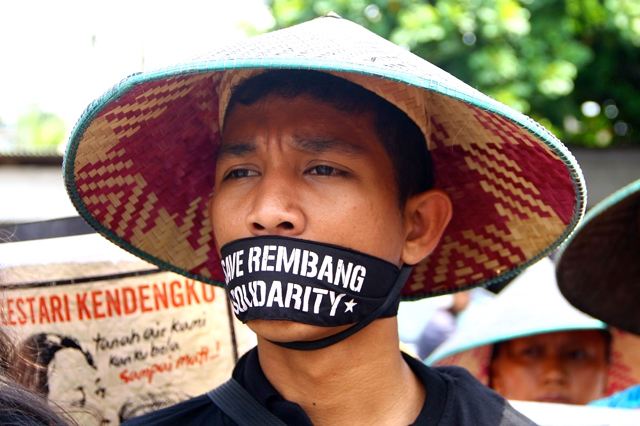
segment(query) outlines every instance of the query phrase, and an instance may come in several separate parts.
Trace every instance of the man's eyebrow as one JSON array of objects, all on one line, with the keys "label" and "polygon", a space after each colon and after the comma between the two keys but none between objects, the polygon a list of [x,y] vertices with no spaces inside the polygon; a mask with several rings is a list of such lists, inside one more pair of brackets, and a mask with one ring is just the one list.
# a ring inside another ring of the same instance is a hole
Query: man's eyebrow
[{"label": "man's eyebrow", "polygon": [[353,156],[361,154],[367,150],[364,146],[351,142],[329,137],[319,137],[317,138],[297,138],[294,142],[298,149],[316,154],[320,154],[330,152]]},{"label": "man's eyebrow", "polygon": [[[320,154],[329,152],[351,156],[356,156],[365,152],[366,148],[361,145],[351,142],[329,137],[303,137],[295,138],[293,142],[296,149],[309,152],[315,154]],[[254,141],[242,140],[244,141],[236,141],[228,143],[221,143],[216,154],[216,160],[219,161],[228,157],[240,158],[256,152],[257,146]]]},{"label": "man's eyebrow", "polygon": [[252,141],[240,141],[226,144],[221,142],[216,153],[216,160],[219,161],[227,157],[233,157],[238,158],[254,153],[257,149],[256,144]]}]

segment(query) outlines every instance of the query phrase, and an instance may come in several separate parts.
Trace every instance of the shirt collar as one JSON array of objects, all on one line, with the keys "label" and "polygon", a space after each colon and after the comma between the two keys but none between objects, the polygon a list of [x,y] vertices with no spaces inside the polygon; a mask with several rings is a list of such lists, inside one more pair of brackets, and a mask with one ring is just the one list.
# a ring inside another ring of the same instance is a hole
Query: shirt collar
[{"label": "shirt collar", "polygon": [[[300,405],[284,399],[271,384],[267,379],[260,366],[257,348],[253,348],[240,359],[233,372],[233,378],[241,384],[257,401],[286,423],[307,426],[312,426],[312,423]],[[434,371],[415,358],[403,353],[402,356],[414,373],[427,389],[427,397],[422,409],[413,425],[438,424],[446,404],[440,399],[447,398],[447,383]]]},{"label": "shirt collar", "polygon": [[267,379],[262,370],[259,362],[258,349],[254,348],[245,354],[238,362],[233,372],[233,378],[237,381],[262,405],[287,424],[292,424],[304,426],[312,426],[312,423],[300,405],[284,399],[271,384]]}]

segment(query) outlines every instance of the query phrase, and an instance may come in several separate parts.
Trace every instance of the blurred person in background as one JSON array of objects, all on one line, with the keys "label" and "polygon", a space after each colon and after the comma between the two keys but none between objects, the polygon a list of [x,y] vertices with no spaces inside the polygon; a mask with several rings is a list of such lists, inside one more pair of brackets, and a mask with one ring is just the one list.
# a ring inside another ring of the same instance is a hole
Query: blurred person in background
[{"label": "blurred person in background", "polygon": [[[580,310],[607,323],[612,326],[635,335],[640,335],[640,179],[615,192],[592,208],[577,230],[563,246],[558,261],[556,273],[559,289],[570,303]],[[610,407],[635,408],[640,407],[640,386],[635,385],[614,394],[607,398],[595,401],[590,405]]]},{"label": "blurred person in background", "polygon": [[465,313],[466,317],[452,337],[444,343],[427,359],[427,363],[435,365],[458,365],[466,368],[481,381],[508,399],[583,405],[609,394],[630,383],[638,383],[640,360],[634,359],[632,347],[639,342],[633,336],[609,329],[606,324],[575,309],[562,297],[555,281],[555,270],[552,260],[545,258],[524,271],[510,283],[490,302],[475,309],[472,305]]},{"label": "blurred person in background", "polygon": [[417,343],[417,353],[420,358],[424,359],[436,349],[443,342],[454,333],[457,327],[457,321],[459,316],[462,312],[469,304],[470,296],[469,292],[461,292],[452,294],[452,303],[447,307],[437,309],[424,327]]},{"label": "blurred person in background", "polygon": [[398,314],[398,322],[399,336],[404,349],[409,351],[415,356],[424,360],[434,349],[448,338],[456,330],[457,317],[469,303],[469,299],[478,293],[474,290],[469,291],[434,297],[412,302],[402,302],[399,307]]}]

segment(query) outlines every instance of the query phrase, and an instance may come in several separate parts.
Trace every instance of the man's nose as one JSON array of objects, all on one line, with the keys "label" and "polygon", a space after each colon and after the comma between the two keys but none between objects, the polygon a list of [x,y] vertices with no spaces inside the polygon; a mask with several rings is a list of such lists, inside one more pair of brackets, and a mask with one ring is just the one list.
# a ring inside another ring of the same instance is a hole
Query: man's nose
[{"label": "man's nose", "polygon": [[557,357],[549,356],[551,357],[547,357],[543,363],[542,374],[542,379],[544,383],[548,383],[565,384],[568,382],[568,374],[562,360]]},{"label": "man's nose", "polygon": [[301,234],[306,227],[305,216],[301,208],[301,203],[296,190],[295,182],[282,174],[274,173],[264,175],[259,185],[255,189],[255,197],[253,201],[252,208],[246,218],[248,228],[255,235],[271,235],[294,236]]}]

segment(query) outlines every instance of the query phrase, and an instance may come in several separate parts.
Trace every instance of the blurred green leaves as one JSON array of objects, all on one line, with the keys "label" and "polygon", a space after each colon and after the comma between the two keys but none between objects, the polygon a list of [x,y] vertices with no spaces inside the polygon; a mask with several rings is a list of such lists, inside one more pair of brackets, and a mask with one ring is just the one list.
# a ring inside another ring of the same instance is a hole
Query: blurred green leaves
[{"label": "blurred green leaves", "polygon": [[65,123],[61,118],[54,114],[44,111],[37,105],[29,105],[29,109],[18,118],[16,125],[16,143],[17,147],[31,151],[39,151],[49,149],[55,149],[65,139]]},{"label": "blurred green leaves", "polygon": [[[347,19],[354,21],[439,66],[474,87],[540,121],[565,142],[597,147],[640,143],[640,4],[639,0],[317,0],[267,0],[278,27],[286,27],[333,11]],[[592,116],[584,115],[582,107],[587,101],[599,105],[599,113]],[[606,114],[607,108],[615,108],[616,114]]]}]

